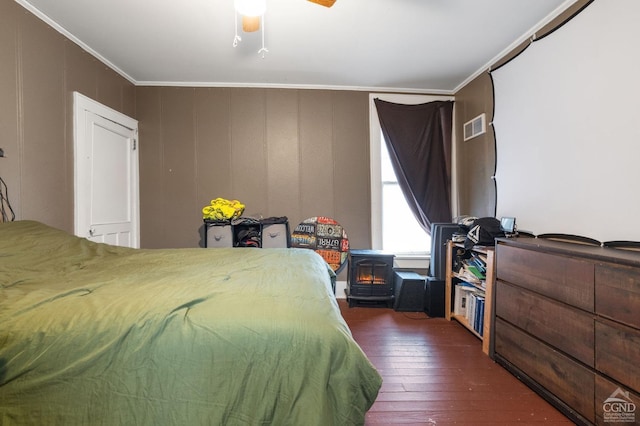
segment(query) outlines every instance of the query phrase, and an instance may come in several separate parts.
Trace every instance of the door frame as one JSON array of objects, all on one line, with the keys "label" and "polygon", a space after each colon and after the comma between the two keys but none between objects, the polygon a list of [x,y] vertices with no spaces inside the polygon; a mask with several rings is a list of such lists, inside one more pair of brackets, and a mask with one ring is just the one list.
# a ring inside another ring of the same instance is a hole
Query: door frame
[{"label": "door frame", "polygon": [[[85,151],[87,134],[86,129],[86,114],[91,113],[113,122],[134,132],[136,148],[136,154],[138,151],[138,121],[82,94],[74,91],[73,96],[74,162],[74,234],[85,239],[91,222],[81,207],[79,200],[86,196],[86,182],[81,182],[81,157],[87,155]],[[136,248],[140,247],[140,237],[139,162],[139,156],[136,155],[131,169],[132,189],[131,211],[132,231],[132,246]]]}]

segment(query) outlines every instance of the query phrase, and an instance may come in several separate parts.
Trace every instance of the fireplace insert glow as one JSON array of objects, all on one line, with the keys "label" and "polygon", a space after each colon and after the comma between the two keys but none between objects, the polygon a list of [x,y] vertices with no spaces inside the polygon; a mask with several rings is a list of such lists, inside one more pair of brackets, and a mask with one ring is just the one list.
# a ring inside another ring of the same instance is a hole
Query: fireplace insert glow
[{"label": "fireplace insert glow", "polygon": [[393,307],[394,291],[394,278],[393,263],[394,255],[384,252],[376,250],[350,250],[348,258],[349,272],[348,272],[346,293],[350,308],[359,303],[363,304],[367,302],[386,302],[388,307]]}]

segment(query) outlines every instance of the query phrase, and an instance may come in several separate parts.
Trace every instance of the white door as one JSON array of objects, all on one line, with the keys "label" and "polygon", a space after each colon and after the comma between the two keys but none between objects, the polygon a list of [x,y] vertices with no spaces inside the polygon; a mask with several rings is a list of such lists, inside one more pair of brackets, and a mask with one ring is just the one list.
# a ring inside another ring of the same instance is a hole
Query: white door
[{"label": "white door", "polygon": [[74,123],[75,169],[74,173],[75,189],[74,194],[75,234],[93,241],[135,248],[139,248],[139,211],[137,121],[75,92],[74,97]]}]

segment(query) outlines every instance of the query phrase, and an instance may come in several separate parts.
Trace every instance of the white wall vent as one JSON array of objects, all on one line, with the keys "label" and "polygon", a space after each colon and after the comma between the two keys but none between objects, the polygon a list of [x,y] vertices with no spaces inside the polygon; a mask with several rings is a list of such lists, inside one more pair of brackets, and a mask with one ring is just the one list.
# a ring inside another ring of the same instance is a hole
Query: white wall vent
[{"label": "white wall vent", "polygon": [[485,113],[483,113],[469,121],[464,124],[464,142],[471,139],[486,132],[486,118]]}]

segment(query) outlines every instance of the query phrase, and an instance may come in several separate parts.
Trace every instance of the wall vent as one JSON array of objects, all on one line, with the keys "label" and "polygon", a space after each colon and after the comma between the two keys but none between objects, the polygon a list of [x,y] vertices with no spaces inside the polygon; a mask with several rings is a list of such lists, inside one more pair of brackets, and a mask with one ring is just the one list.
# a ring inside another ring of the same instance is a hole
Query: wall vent
[{"label": "wall vent", "polygon": [[469,121],[464,124],[464,142],[471,139],[486,132],[486,120],[485,113],[483,113]]}]

